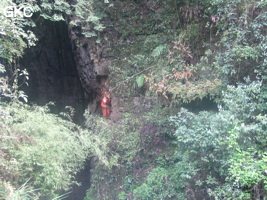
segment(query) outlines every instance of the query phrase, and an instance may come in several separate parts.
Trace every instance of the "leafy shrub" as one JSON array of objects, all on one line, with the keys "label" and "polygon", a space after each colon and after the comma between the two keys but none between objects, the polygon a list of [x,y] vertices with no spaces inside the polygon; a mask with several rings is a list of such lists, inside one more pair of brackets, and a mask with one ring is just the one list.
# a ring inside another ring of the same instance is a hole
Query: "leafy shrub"
[{"label": "leafy shrub", "polygon": [[107,145],[106,138],[100,138],[90,131],[81,128],[69,121],[63,119],[53,114],[49,113],[48,107],[28,106],[21,103],[7,104],[0,103],[0,108],[1,116],[0,120],[1,152],[2,152],[0,169],[2,176],[0,181],[5,181],[15,186],[22,184],[30,178],[29,182],[43,195],[47,195],[52,198],[59,194],[63,191],[67,191],[71,185],[76,183],[74,177],[77,172],[82,169],[84,163],[87,158],[93,155],[98,156],[100,161],[109,166],[112,166],[111,157],[107,160]]},{"label": "leafy shrub", "polygon": [[220,19],[216,24],[218,31],[222,36],[220,40],[216,45],[221,47],[221,50],[217,51],[214,64],[220,67],[223,74],[228,75],[224,77],[232,83],[242,81],[243,78],[249,76],[254,79],[257,74],[265,75],[266,69],[266,61],[265,57],[266,51],[266,41],[267,37],[266,30],[267,25],[266,22],[267,17],[266,12],[267,5],[266,1],[251,1],[247,0],[243,1],[237,0],[232,1],[230,0],[224,1],[212,0],[212,9],[216,8],[216,13],[213,14]]},{"label": "leafy shrub", "polygon": [[[180,154],[189,154],[183,162],[189,163],[195,170],[189,171],[189,180],[193,180],[196,182],[189,187],[196,193],[205,190],[204,195],[208,194],[216,198],[224,196],[230,198],[234,196],[239,199],[259,198],[266,193],[266,189],[264,185],[266,185],[267,178],[265,174],[266,164],[266,156],[264,152],[267,143],[266,136],[266,106],[264,107],[259,97],[264,94],[260,82],[253,82],[250,84],[241,84],[237,87],[229,86],[227,91],[223,95],[223,104],[220,108],[218,113],[206,112],[201,112],[198,114],[191,113],[184,109],[171,119],[176,128],[175,134],[176,138],[175,142]],[[227,190],[236,191],[232,195]]]},{"label": "leafy shrub", "polygon": [[[140,150],[140,135],[138,129],[140,125],[139,120],[132,118],[130,114],[125,114],[125,118],[118,124],[116,124],[101,118],[90,117],[89,120],[93,126],[90,125],[93,129],[96,136],[100,138],[106,138],[107,144],[107,148],[103,152],[107,159],[112,165],[104,165],[100,163],[104,161],[94,159],[91,178],[90,182],[91,186],[86,195],[85,200],[98,199],[104,199],[117,198],[117,192],[119,185],[123,180],[125,172],[132,163],[134,158],[139,154]],[[128,182],[128,176],[125,177],[126,182]]]},{"label": "leafy shrub", "polygon": [[169,168],[158,167],[153,169],[149,174],[146,179],[145,182],[133,190],[134,195],[134,199],[139,200],[156,200],[179,199],[185,199],[184,194],[184,186],[185,188],[183,173],[185,173],[185,166],[183,166],[179,163],[173,167],[173,166]]}]

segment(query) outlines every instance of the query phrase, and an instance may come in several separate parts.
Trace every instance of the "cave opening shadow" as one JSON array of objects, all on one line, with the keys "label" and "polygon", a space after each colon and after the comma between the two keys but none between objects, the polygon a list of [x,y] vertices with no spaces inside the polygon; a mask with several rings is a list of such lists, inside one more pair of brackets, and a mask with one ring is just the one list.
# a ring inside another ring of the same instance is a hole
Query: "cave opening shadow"
[{"label": "cave opening shadow", "polygon": [[36,46],[26,50],[24,57],[20,61],[20,69],[26,69],[29,73],[29,82],[28,80],[29,87],[25,86],[22,88],[26,93],[30,102],[43,106],[50,102],[54,102],[56,106],[50,106],[53,113],[57,114],[66,111],[65,106],[70,106],[75,109],[74,122],[79,124],[84,121],[83,114],[89,100],[85,96],[83,88],[78,74],[77,67],[75,62],[68,31],[68,27],[66,23],[62,21],[58,22],[53,22],[45,20],[43,22],[38,24],[33,30],[39,40]]},{"label": "cave opening shadow", "polygon": [[64,199],[69,200],[82,200],[85,198],[87,190],[89,189],[91,184],[90,183],[91,176],[90,171],[91,167],[90,160],[89,158],[85,163],[84,165],[84,169],[77,173],[75,177],[76,177],[76,181],[81,184],[80,186],[76,185],[72,186],[72,189],[70,190],[67,198]]}]

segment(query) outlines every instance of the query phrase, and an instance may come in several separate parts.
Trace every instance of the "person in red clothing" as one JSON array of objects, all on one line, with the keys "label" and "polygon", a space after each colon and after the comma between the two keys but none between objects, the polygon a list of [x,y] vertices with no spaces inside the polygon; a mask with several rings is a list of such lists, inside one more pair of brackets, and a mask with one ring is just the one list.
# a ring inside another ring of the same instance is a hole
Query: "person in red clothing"
[{"label": "person in red clothing", "polygon": [[109,99],[105,96],[104,96],[101,101],[101,104],[103,117],[109,119],[110,117],[111,103]]}]

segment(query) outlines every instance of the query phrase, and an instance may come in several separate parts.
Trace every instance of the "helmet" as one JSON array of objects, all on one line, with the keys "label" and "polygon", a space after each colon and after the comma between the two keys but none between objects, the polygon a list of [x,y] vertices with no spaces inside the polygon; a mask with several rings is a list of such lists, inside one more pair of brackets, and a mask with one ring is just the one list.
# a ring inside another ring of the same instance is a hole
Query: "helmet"
[{"label": "helmet", "polygon": [[103,97],[101,102],[101,106],[104,107],[110,106],[110,101],[107,97]]},{"label": "helmet", "polygon": [[105,97],[101,100],[105,103],[108,103],[108,99],[109,98]]}]

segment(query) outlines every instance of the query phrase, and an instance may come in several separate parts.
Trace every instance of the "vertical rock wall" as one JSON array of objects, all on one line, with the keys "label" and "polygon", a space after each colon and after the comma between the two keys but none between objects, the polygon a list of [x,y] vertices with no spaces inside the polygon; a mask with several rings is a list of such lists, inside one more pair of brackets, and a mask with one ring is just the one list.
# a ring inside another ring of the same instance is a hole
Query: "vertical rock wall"
[{"label": "vertical rock wall", "polygon": [[81,27],[73,27],[69,24],[69,36],[76,65],[79,77],[81,81],[82,85],[89,100],[88,110],[92,113],[96,113],[99,111],[98,108],[103,91],[103,86],[105,85],[102,81],[106,81],[109,74],[108,68],[111,64],[111,58],[108,51],[105,49],[108,49],[108,45],[104,43],[98,44],[95,38],[87,38],[81,34]]}]

